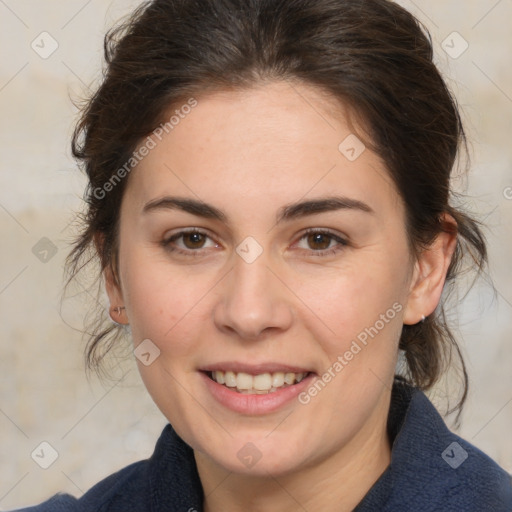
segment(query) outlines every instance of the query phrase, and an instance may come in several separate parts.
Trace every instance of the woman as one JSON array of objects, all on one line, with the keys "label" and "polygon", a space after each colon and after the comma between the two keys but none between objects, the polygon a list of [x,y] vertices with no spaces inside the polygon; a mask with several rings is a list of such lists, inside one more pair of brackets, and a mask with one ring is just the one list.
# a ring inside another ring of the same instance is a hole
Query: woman
[{"label": "woman", "polygon": [[[430,40],[410,13],[388,0],[157,0],[143,5],[125,25],[107,37],[107,71],[103,83],[90,101],[75,132],[73,147],[89,178],[85,224],[69,260],[72,278],[88,259],[89,249],[98,258],[110,302],[111,323],[98,329],[88,348],[88,364],[97,366],[128,325],[143,382],[168,422],[151,459],[131,465],[101,482],[79,499],[58,495],[33,511],[217,511],[221,510],[452,511],[512,511],[511,477],[478,449],[451,433],[423,393],[438,381],[457,346],[444,317],[441,294],[456,277],[466,255],[477,270],[485,264],[487,247],[475,221],[451,204],[450,175],[465,137],[456,105],[433,62]],[[395,375],[399,353],[406,358],[402,376]],[[466,375],[463,369],[462,403],[466,393]]]}]

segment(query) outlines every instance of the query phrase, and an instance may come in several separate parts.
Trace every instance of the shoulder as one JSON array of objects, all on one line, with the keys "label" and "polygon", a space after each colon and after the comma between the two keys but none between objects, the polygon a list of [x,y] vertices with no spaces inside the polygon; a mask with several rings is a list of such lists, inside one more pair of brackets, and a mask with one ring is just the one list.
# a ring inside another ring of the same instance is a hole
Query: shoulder
[{"label": "shoulder", "polygon": [[[145,510],[144,503],[139,503],[147,493],[148,482],[147,475],[148,461],[142,461],[130,465],[109,476],[95,485],[79,499],[67,494],[57,494],[47,501],[39,505],[18,510],[18,512],[101,512],[113,510]],[[111,507],[115,502],[115,508]]]},{"label": "shoulder", "polygon": [[469,442],[448,431],[449,435],[442,439],[442,444],[438,445],[429,455],[438,459],[441,467],[436,482],[432,484],[430,494],[435,496],[442,510],[453,511],[462,509],[469,512],[473,511],[483,512],[487,511],[500,512],[512,512],[512,477],[488,456]]},{"label": "shoulder", "polygon": [[144,512],[148,510],[181,510],[200,509],[202,501],[202,489],[196,466],[192,448],[187,445],[168,424],[164,429],[158,440],[153,453],[149,459],[134,463],[109,476],[94,486],[79,499],[65,494],[56,495],[48,501],[37,506],[23,509],[19,512]]},{"label": "shoulder", "polygon": [[400,484],[391,501],[400,503],[402,507],[394,510],[451,511],[482,512],[486,511],[503,512],[512,512],[512,485],[511,476],[489,457],[470,443],[450,431],[435,408],[421,391],[414,390],[411,394],[400,429],[393,444],[392,457],[392,468],[393,476]]},{"label": "shoulder", "polygon": [[70,495],[66,494],[57,494],[47,501],[39,505],[20,509],[16,509],[16,512],[68,512],[80,510],[77,508],[78,504],[77,499]]}]

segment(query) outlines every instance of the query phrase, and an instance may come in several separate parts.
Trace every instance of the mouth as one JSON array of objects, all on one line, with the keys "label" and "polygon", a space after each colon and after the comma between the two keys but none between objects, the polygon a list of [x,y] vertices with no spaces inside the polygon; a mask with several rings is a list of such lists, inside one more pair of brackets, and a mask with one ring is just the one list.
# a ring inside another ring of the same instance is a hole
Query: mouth
[{"label": "mouth", "polygon": [[253,375],[243,372],[224,371],[220,370],[203,372],[213,381],[240,394],[253,395],[271,394],[299,383],[306,378],[313,374],[311,372],[280,372],[264,373]]}]

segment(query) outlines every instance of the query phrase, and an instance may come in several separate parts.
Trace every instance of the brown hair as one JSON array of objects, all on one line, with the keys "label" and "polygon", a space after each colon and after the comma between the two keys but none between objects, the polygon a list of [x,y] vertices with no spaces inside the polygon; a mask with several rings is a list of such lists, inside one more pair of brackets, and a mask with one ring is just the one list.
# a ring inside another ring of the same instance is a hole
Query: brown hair
[{"label": "brown hair", "polygon": [[[429,34],[411,14],[389,0],[154,0],[139,7],[127,21],[107,34],[104,47],[107,66],[102,84],[86,105],[73,137],[73,154],[83,165],[89,180],[85,196],[87,210],[83,218],[83,228],[68,258],[70,282],[83,266],[99,257],[102,271],[109,266],[116,272],[117,230],[121,200],[128,176],[105,194],[97,193],[130,158],[136,146],[162,122],[164,113],[184,99],[214,90],[247,88],[266,80],[295,80],[316,86],[348,105],[365,121],[373,151],[381,156],[406,206],[408,236],[413,254],[430,244],[438,233],[448,227],[441,222],[442,213],[448,213],[456,220],[458,228],[457,248],[448,272],[446,290],[459,273],[464,256],[469,255],[472,267],[481,270],[486,262],[486,244],[478,225],[470,216],[451,205],[450,177],[461,145],[466,149],[466,139],[456,103],[433,62],[433,50]],[[467,395],[467,374],[459,348],[447,323],[443,302],[423,323],[403,327],[400,343],[407,360],[407,379],[426,391],[438,380],[455,353],[461,362],[463,389],[459,409]],[[90,334],[86,357],[89,368],[98,369],[104,356],[117,342],[120,329],[102,316]],[[94,239],[99,233],[104,244],[95,246]]]}]

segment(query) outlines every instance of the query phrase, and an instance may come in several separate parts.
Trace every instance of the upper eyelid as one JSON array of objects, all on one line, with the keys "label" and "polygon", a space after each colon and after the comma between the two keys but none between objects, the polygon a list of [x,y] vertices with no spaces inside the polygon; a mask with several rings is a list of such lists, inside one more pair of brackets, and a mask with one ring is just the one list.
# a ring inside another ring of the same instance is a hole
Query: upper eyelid
[{"label": "upper eyelid", "polygon": [[213,239],[209,231],[202,228],[191,227],[189,228],[181,228],[177,231],[169,235],[163,236],[164,240],[169,240],[175,237],[178,237],[182,235],[193,233],[199,233],[207,236]]},{"label": "upper eyelid", "polygon": [[308,228],[302,233],[298,239],[299,240],[308,235],[317,233],[321,234],[325,234],[329,236],[334,239],[336,239],[344,243],[349,243],[349,238],[346,234],[339,233],[328,228]]},{"label": "upper eyelid", "polygon": [[302,232],[301,237],[306,235],[309,234],[314,233],[327,234],[333,237],[337,237],[343,239],[349,238],[347,236],[337,232],[329,228],[305,228],[307,229]]}]

